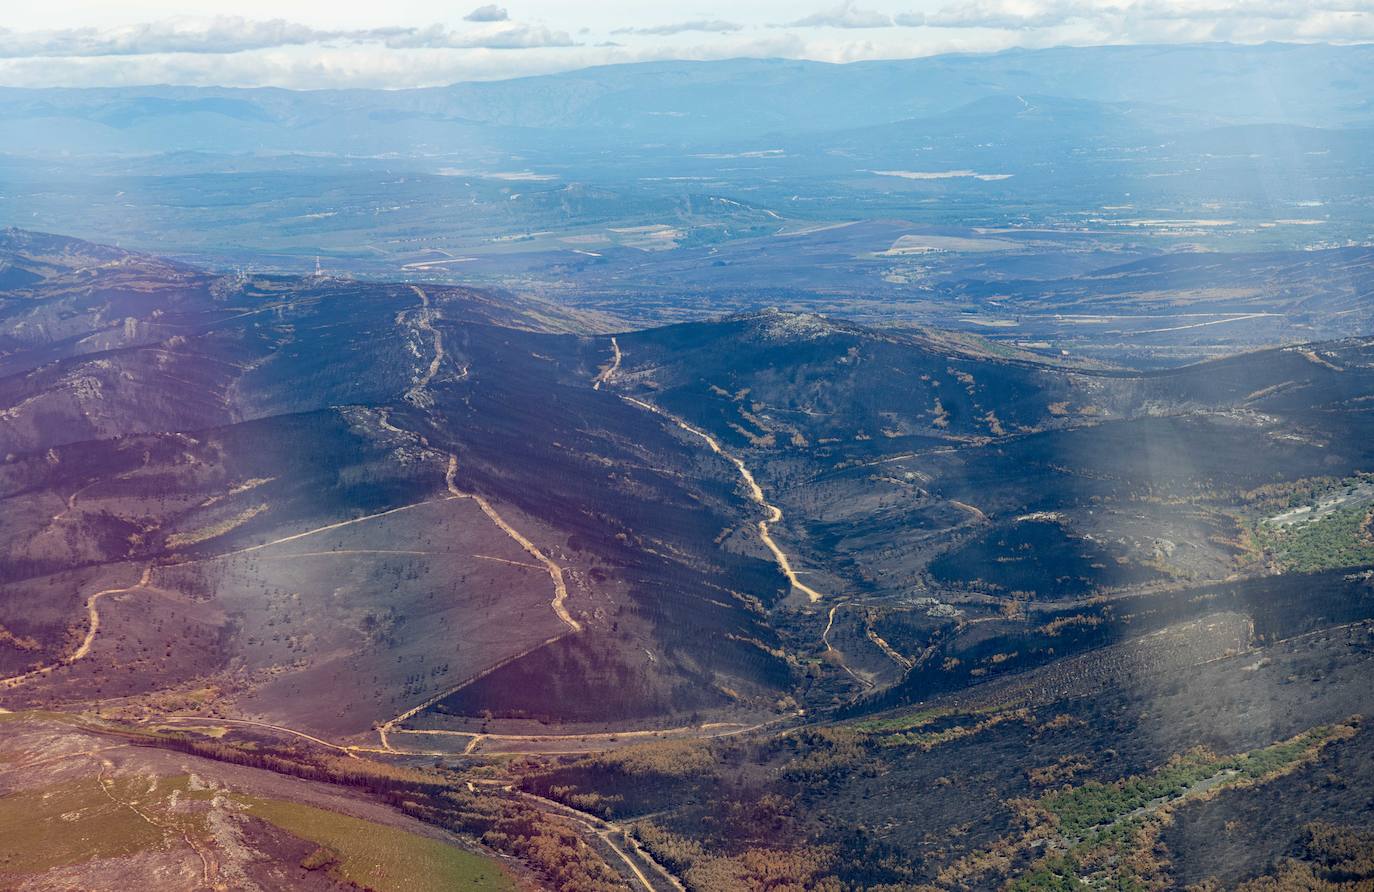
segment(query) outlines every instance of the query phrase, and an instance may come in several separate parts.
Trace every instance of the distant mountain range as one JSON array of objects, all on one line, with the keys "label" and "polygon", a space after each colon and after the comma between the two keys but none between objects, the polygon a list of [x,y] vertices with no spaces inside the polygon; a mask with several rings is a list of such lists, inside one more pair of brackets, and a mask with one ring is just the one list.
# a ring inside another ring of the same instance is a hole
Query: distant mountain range
[{"label": "distant mountain range", "polygon": [[1042,112],[1034,121],[1065,125],[1107,117],[1138,127],[1194,127],[1211,123],[1280,123],[1327,128],[1365,127],[1374,121],[1374,109],[1367,86],[1374,74],[1374,48],[1369,45],[1210,45],[1061,48],[834,65],[807,61],[745,59],[711,62],[659,62],[600,67],[553,75],[425,89],[309,91],[154,86],[89,89],[0,89],[0,111],[7,123],[0,141],[1,152],[97,154],[175,151],[448,154],[481,150],[535,149],[553,142],[562,148],[654,142],[711,145],[776,136],[842,131],[940,117],[946,126],[978,125],[979,115],[1003,122],[1033,104]]}]

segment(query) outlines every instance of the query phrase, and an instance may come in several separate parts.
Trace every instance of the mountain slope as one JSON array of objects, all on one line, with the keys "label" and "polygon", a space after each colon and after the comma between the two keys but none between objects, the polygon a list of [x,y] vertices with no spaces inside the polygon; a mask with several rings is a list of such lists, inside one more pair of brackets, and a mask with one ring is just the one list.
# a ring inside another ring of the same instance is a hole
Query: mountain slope
[{"label": "mountain slope", "polygon": [[[1374,347],[1367,338],[1286,348],[1155,373],[1068,368],[967,337],[930,330],[875,330],[819,316],[769,311],[606,336],[531,330],[579,321],[550,307],[461,288],[363,283],[325,277],[220,277],[139,257],[15,234],[11,260],[43,278],[5,294],[8,377],[1,379],[6,541],[0,660],[19,680],[8,696],[32,703],[89,698],[110,661],[135,661],[116,689],[146,709],[159,689],[215,681],[229,709],[385,746],[419,732],[531,731],[556,722],[573,731],[681,723],[694,714],[744,724],[853,701],[884,703],[1024,668],[1099,642],[1094,619],[1070,637],[1035,632],[1097,605],[1262,573],[1275,557],[1256,544],[1257,522],[1275,498],[1334,491],[1370,468]],[[990,641],[1020,657],[988,664]],[[353,692],[347,708],[329,699],[339,684]],[[32,324],[42,311],[65,328]]]}]

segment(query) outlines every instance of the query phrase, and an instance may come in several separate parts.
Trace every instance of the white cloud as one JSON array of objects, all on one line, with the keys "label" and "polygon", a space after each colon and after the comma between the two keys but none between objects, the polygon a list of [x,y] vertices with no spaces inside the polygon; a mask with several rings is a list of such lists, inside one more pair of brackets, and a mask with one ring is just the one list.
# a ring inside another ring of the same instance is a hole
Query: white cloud
[{"label": "white cloud", "polygon": [[11,58],[26,57],[71,57],[185,52],[222,54],[269,47],[310,44],[343,38],[365,40],[383,39],[406,29],[381,29],[366,31],[328,31],[280,20],[254,21],[239,17],[217,17],[208,19],[174,19],[106,29],[86,28],[25,32],[0,29],[0,56]]},{"label": "white cloud", "polygon": [[381,44],[393,48],[478,48],[509,49],[541,47],[564,47],[576,45],[568,33],[537,25],[499,23],[458,32],[437,24],[426,27],[393,27],[357,30],[324,30],[282,20],[255,21],[239,17],[219,17],[208,19],[181,18],[106,29],[88,28],[25,32],[0,29],[0,58],[29,58],[128,56],[179,53],[222,55],[272,48],[344,42]]},{"label": "white cloud", "polygon": [[875,10],[866,10],[856,6],[856,0],[846,0],[841,5],[832,9],[815,13],[790,23],[789,27],[824,27],[858,29],[869,28],[885,28],[893,25],[891,17]]},{"label": "white cloud", "polygon": [[359,88],[390,88],[444,85],[462,81],[498,79],[554,72],[600,63],[607,50],[531,50],[515,54],[506,50],[477,48],[461,52],[422,49],[394,50],[373,46],[351,45],[335,47],[282,47],[228,55],[190,54],[75,58],[68,60],[55,72],[50,60],[35,58],[0,60],[0,83],[13,86],[112,86],[162,84],[239,87],[273,86],[296,89]]},{"label": "white cloud", "polygon": [[510,20],[506,9],[495,4],[489,4],[478,7],[464,17],[464,21],[475,22],[502,22]]},{"label": "white cloud", "polygon": [[1092,4],[1070,0],[971,0],[946,6],[923,17],[928,27],[949,28],[967,28],[972,27],[1010,29],[1041,28],[1059,25],[1074,19],[1092,15],[1094,11]]},{"label": "white cloud", "polygon": [[[177,18],[130,25],[121,17],[67,16],[78,23],[107,22],[101,27],[61,28],[59,16],[28,20],[49,25],[44,31],[0,30],[0,84],[16,86],[149,84],[154,83],[298,87],[411,87],[538,74],[596,65],[667,59],[786,58],[834,62],[926,56],[944,52],[986,52],[1018,47],[1136,43],[1315,41],[1347,43],[1374,40],[1374,0],[854,0],[784,25],[769,25],[788,16],[787,0],[777,0],[771,9],[721,0],[701,0],[699,19],[662,23],[646,12],[639,16],[526,0],[548,16],[540,21],[461,22],[462,5],[450,21],[428,26],[388,21],[386,10],[330,17],[316,16],[286,0],[240,0],[267,17]],[[270,16],[300,14],[302,22]],[[168,4],[174,0],[128,0]],[[821,6],[838,0],[811,0]]]},{"label": "white cloud", "polygon": [[[1052,28],[1078,22],[1099,26],[1121,39],[1141,40],[1183,32],[1203,35],[1196,39],[1213,39],[1227,33],[1272,33],[1274,39],[1292,39],[1314,30],[1335,40],[1343,36],[1333,27],[1322,27],[1321,22],[1344,16],[1347,20],[1374,13],[1374,0],[1172,0],[1006,0],[964,0],[925,14],[910,13],[910,23],[939,28],[985,28],[1009,30],[1028,30]],[[1287,27],[1273,27],[1274,22],[1294,23]],[[1167,23],[1179,23],[1179,28],[1171,28]]]},{"label": "white cloud", "polygon": [[628,27],[614,29],[611,34],[633,34],[638,35],[661,36],[673,35],[688,32],[699,32],[726,33],[737,32],[743,29],[743,25],[723,20],[695,20],[656,26]]},{"label": "white cloud", "polygon": [[[224,55],[182,54],[72,58],[55,67],[49,58],[0,59],[0,84],[15,86],[107,86],[161,84],[240,87],[273,86],[301,89],[338,88],[391,88],[444,85],[462,81],[487,80],[551,73],[596,65],[680,59],[713,60],[736,58],[794,58],[836,62],[875,57],[871,45],[846,41],[806,40],[791,32],[773,31],[747,38],[708,39],[685,45],[642,44],[622,47],[579,46],[555,49],[531,49],[519,52],[482,48],[457,51],[442,49],[392,49],[381,45],[289,46]],[[936,45],[939,50],[1002,49],[1006,42],[995,38],[970,45],[953,40]],[[880,56],[910,55],[902,52],[882,52]]]},{"label": "white cloud", "polygon": [[457,32],[436,24],[425,28],[411,29],[386,37],[383,41],[387,47],[395,49],[466,49],[477,48],[500,49],[521,49],[551,47],[568,47],[578,45],[569,34],[539,25],[513,25],[493,30],[487,29],[469,32]]}]

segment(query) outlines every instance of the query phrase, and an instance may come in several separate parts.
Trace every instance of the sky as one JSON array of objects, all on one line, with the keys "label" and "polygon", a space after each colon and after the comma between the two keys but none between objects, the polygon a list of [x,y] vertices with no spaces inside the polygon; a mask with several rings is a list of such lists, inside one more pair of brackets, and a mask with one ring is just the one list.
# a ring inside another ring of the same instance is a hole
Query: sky
[{"label": "sky", "polygon": [[664,59],[775,57],[835,62],[1066,45],[1280,41],[1344,43],[1374,41],[1374,0],[838,0],[690,0],[684,3],[650,3],[621,0],[512,0],[496,3],[408,0],[361,4],[307,0],[180,0],[52,0],[23,4],[10,1],[0,13],[0,86],[83,86],[157,84],[272,86],[305,89],[340,87],[404,88],[547,73],[595,65]]}]

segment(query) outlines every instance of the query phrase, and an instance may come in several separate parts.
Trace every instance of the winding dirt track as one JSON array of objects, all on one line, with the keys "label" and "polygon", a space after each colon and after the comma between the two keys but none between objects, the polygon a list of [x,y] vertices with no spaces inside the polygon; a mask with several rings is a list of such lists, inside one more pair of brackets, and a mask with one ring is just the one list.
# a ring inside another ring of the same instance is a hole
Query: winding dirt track
[{"label": "winding dirt track", "polygon": [[593,389],[600,390],[603,384],[609,383],[614,374],[618,371],[622,360],[622,354],[617,340],[614,336],[609,339],[612,350],[612,362],[599,373],[594,380]]},{"label": "winding dirt track", "polygon": [[427,388],[438,373],[445,355],[443,347],[442,334],[432,323],[432,311],[427,293],[420,286],[410,285],[412,289],[421,300],[422,306],[416,327],[432,335],[435,354],[422,378],[407,391],[404,399],[417,405],[424,405],[428,403]]},{"label": "winding dirt track", "polygon": [[842,603],[832,606],[828,614],[827,622],[821,639],[827,653],[833,653],[841,668],[864,688],[874,688],[874,683],[854,672],[843,659],[843,654],[830,643],[829,636],[832,629],[836,613],[845,605]]},{"label": "winding dirt track", "polygon": [[56,662],[32,671],[0,680],[0,687],[8,689],[16,687],[33,678],[49,674],[59,667],[71,664],[87,656],[93,644],[100,625],[100,615],[98,609],[99,600],[108,595],[126,593],[144,588],[149,584],[153,565],[149,564],[143,570],[140,580],[132,585],[105,589],[94,593],[87,598],[86,605],[88,627],[82,641],[76,649],[66,657]]},{"label": "winding dirt track", "polygon": [[266,729],[301,738],[311,742],[346,754],[353,758],[357,758],[352,748],[330,742],[302,731],[285,726],[253,720],[195,716],[171,715],[161,717],[156,721],[182,724],[239,725]]},{"label": "winding dirt track", "polygon": [[[676,877],[646,851],[619,825],[547,798],[511,788],[501,782],[479,780],[475,783],[486,787],[500,785],[502,793],[524,800],[543,812],[572,821],[588,834],[601,840],[623,865],[628,873],[648,892],[658,892],[666,886],[678,892],[686,892],[685,888]],[[383,734],[383,748],[344,746],[286,726],[244,719],[226,719],[211,717],[173,715],[162,717],[156,721],[183,724],[219,725],[226,724],[260,728],[298,737],[357,759],[359,753],[387,755],[436,757],[454,755],[449,751],[402,751],[391,748]],[[466,784],[470,792],[476,792],[476,785],[471,780]],[[657,875],[659,883],[650,879],[649,873]],[[619,845],[612,836],[620,836],[623,842]],[[764,725],[758,725],[740,731],[753,730]]]},{"label": "winding dirt track", "polygon": [[446,475],[446,486],[452,497],[472,499],[486,516],[546,569],[554,585],[554,597],[550,604],[555,613],[572,633],[582,631],[582,624],[572,617],[566,607],[568,592],[562,568],[548,557],[527,538],[508,524],[483,496],[461,490],[456,486],[457,456],[450,454]]},{"label": "winding dirt track", "polygon": [[905,671],[913,668],[913,662],[898,652],[870,626],[866,628],[866,636],[891,660]]},{"label": "winding dirt track", "polygon": [[[572,750],[556,745],[562,742],[615,741],[631,741],[659,739],[670,740],[709,740],[739,736],[791,721],[803,713],[799,711],[748,725],[730,722],[720,722],[672,728],[563,734],[506,734],[435,729],[391,729],[388,733],[440,737],[469,737],[462,754],[480,756],[553,755],[595,751],[590,749],[584,750]],[[488,743],[523,743],[532,745],[521,749],[492,749],[489,754],[483,750],[482,745]]]},{"label": "winding dirt track", "polygon": [[[551,607],[568,630],[520,653],[508,657],[419,704],[378,727],[381,748],[339,744],[284,725],[250,719],[171,715],[156,720],[173,724],[230,725],[255,728],[292,736],[357,759],[361,753],[406,756],[452,756],[450,751],[398,750],[391,745],[388,733],[416,734],[441,733],[395,727],[465,686],[530,653],[584,628],[566,609],[568,592],[563,569],[504,519],[484,496],[459,489],[456,483],[457,457],[450,453],[445,478],[448,495],[445,499],[464,498],[473,500],[488,518],[538,563],[548,573],[555,589]],[[666,888],[686,892],[681,882],[646,851],[621,826],[541,796],[506,789],[509,794],[528,801],[543,811],[569,820],[603,843],[641,887],[652,892]],[[705,433],[645,403],[630,401],[671,419],[706,442],[714,452],[733,462],[749,489],[751,500],[765,509],[768,520],[759,521],[760,536],[793,586],[815,600],[822,596],[798,580],[786,556],[768,534],[768,524],[780,521],[782,510],[766,502],[763,493],[746,466]],[[88,629],[79,646],[59,662],[0,681],[0,688],[11,688],[88,656],[100,627],[99,601],[105,596],[136,591],[150,584],[153,564],[146,565],[137,583],[97,591],[87,598]],[[432,325],[432,311],[427,294],[418,286],[411,286],[423,304],[416,327],[432,335],[435,354],[424,374],[405,392],[407,402],[423,407],[430,399],[427,389],[440,370],[445,356],[441,332]],[[630,731],[575,735],[500,735],[472,734],[462,753],[471,755],[485,739],[494,739],[535,743],[557,739],[639,738],[664,733],[656,731]],[[217,556],[227,557],[261,550],[417,507],[424,501],[325,525]],[[747,726],[720,723],[694,729],[704,738],[746,733],[776,723],[779,719]],[[610,380],[620,366],[621,352],[617,341],[612,337],[613,362],[596,377],[594,390]],[[390,424],[384,412],[380,426],[394,433],[407,433]],[[208,862],[203,865],[207,882],[216,867]],[[102,778],[102,791],[109,795]],[[68,511],[77,494],[68,501]]]},{"label": "winding dirt track", "polygon": [[50,523],[55,523],[61,520],[68,514],[75,509],[76,503],[80,494],[104,481],[98,479],[87,484],[77,489],[66,499],[64,508],[58,513],[54,515],[50,518]]},{"label": "winding dirt track", "polygon": [[[647,892],[658,892],[662,885],[652,882],[641,867],[641,863],[659,877],[662,882],[677,892],[687,892],[682,883],[646,851],[638,843],[621,825],[604,820],[594,815],[541,796],[518,790],[505,790],[512,795],[530,803],[546,813],[557,815],[575,822],[600,839],[613,851]],[[612,835],[620,835],[626,847],[633,853],[633,857],[612,839]]]},{"label": "winding dirt track", "polygon": [[[708,433],[657,406],[635,398],[622,395],[622,399],[671,421],[680,428],[703,440],[711,450],[733,464],[748,490],[751,501],[763,508],[768,517],[756,523],[760,539],[773,555],[776,565],[788,580],[792,587],[806,595],[811,603],[816,603],[825,597],[822,593],[802,582],[792,567],[788,556],[771,536],[769,526],[781,521],[783,514],[779,507],[768,502],[753,474],[741,459],[722,448],[718,441]],[[831,607],[822,637],[826,652],[833,653],[841,668],[864,688],[874,688],[874,682],[858,674],[845,663],[842,653],[830,644],[829,637],[836,612],[847,602],[841,602]],[[912,664],[869,629],[869,638],[890,658],[905,670]],[[981,512],[970,506],[963,506],[981,516]],[[619,351],[617,347],[617,364],[619,360]]]},{"label": "winding dirt track", "polygon": [[824,595],[801,581],[793,569],[789,559],[771,536],[769,526],[781,521],[783,513],[779,507],[767,502],[763,492],[750,470],[738,457],[723,449],[714,437],[677,416],[649,403],[627,396],[621,396],[625,401],[670,420],[680,428],[703,440],[714,453],[726,459],[735,466],[749,493],[751,501],[763,508],[768,517],[756,523],[760,539],[773,555],[775,562],[792,587],[806,595],[811,602],[821,601]]},{"label": "winding dirt track", "polygon": [[[457,456],[450,452],[445,480],[450,497],[472,499],[488,518],[536,560],[547,569],[554,586],[553,611],[571,632],[581,632],[582,625],[570,615],[565,606],[568,594],[562,568],[550,559],[527,538],[503,519],[486,498],[478,494],[461,490],[456,486]],[[431,324],[434,314],[427,293],[417,285],[410,285],[412,289],[421,300],[422,308],[416,327],[432,334],[435,354],[425,374],[406,394],[406,400],[419,404],[426,401],[423,396],[432,380],[437,375],[445,356],[441,332]],[[405,433],[392,425],[383,412],[382,423],[387,430],[398,433]],[[617,367],[619,359],[618,345],[615,349]],[[462,377],[468,375],[465,367]]]},{"label": "winding dirt track", "polygon": [[[505,658],[454,685],[442,690],[377,727],[382,752],[390,754],[404,753],[392,746],[389,735],[404,732],[397,726],[456,692],[510,663],[560,639],[565,635],[581,632],[583,627],[570,613],[566,606],[568,592],[563,569],[526,537],[507,522],[486,498],[477,493],[464,491],[457,486],[456,479],[458,465],[457,456],[450,452],[444,481],[450,498],[471,499],[494,525],[514,541],[547,571],[555,589],[550,606],[569,631],[551,637],[530,648]],[[411,285],[412,290],[421,298],[422,308],[417,327],[433,334],[435,355],[426,373],[406,394],[407,401],[422,408],[431,401],[426,389],[438,372],[445,357],[441,334],[432,324],[433,311],[427,294],[419,286]],[[408,433],[390,423],[387,413],[383,409],[380,426],[391,432],[401,434]],[[469,370],[464,366],[458,380],[467,378]],[[483,555],[485,559],[516,563]]]}]

